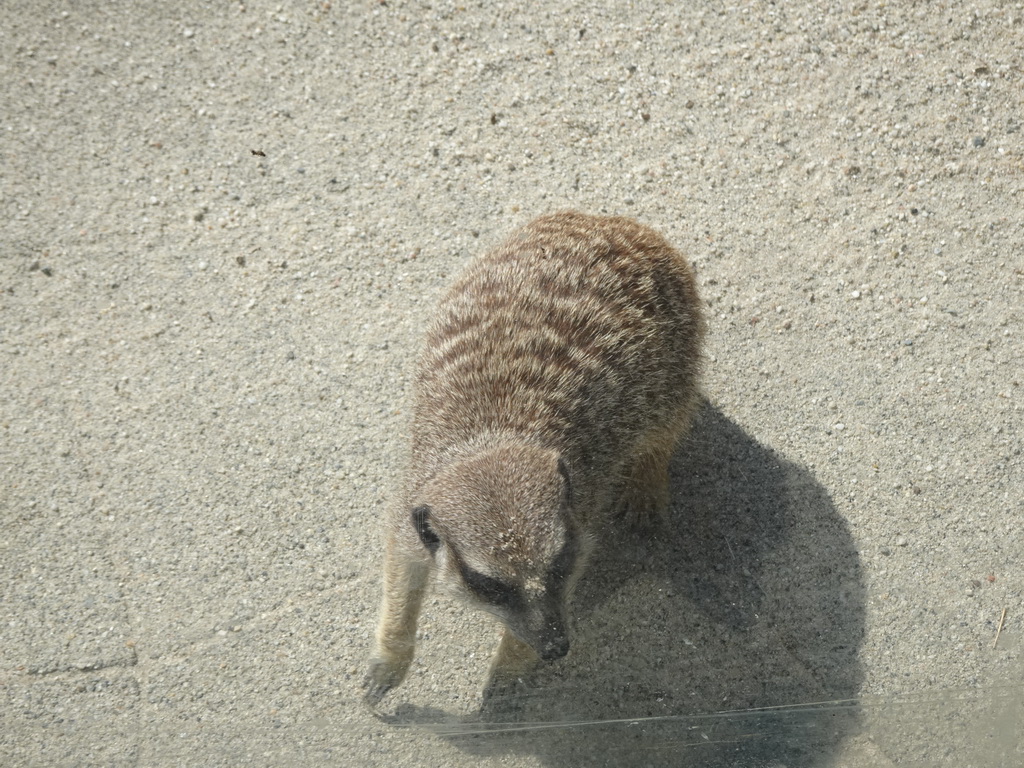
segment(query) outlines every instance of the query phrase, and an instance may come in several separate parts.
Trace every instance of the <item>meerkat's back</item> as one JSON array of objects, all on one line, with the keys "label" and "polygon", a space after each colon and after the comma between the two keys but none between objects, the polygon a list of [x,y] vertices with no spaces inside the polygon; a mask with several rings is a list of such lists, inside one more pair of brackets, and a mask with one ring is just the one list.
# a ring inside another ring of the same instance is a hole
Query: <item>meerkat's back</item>
[{"label": "meerkat's back", "polygon": [[471,263],[445,294],[427,331],[417,371],[409,473],[403,497],[389,514],[384,600],[367,697],[373,702],[402,681],[412,657],[416,619],[429,572],[436,571],[441,585],[497,615],[507,627],[492,668],[491,690],[515,678],[538,658],[555,659],[568,651],[566,604],[594,541],[609,520],[621,513],[643,521],[668,507],[668,461],[696,406],[704,322],[693,273],[685,259],[656,232],[628,218],[591,216],[569,211],[540,217],[512,234],[504,243]]},{"label": "meerkat's back", "polygon": [[607,477],[616,475],[640,441],[689,417],[696,400],[703,320],[692,269],[658,233],[628,218],[590,216],[570,211],[537,218],[467,268],[447,292],[427,333],[417,376],[413,453],[414,475],[433,473],[444,456],[461,445],[502,435],[527,435],[559,451],[570,468]]}]

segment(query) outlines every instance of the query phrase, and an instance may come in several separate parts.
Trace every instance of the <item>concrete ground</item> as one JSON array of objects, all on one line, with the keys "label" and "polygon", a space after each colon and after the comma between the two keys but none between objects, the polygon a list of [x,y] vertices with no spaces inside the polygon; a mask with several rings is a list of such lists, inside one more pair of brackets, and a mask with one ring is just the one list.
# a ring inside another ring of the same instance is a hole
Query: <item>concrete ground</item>
[{"label": "concrete ground", "polygon": [[[857,766],[1015,766],[1024,763],[1022,366],[1024,355],[1024,10],[1019,3],[841,3],[497,2],[9,2],[0,29],[0,757],[2,765]],[[695,263],[710,320],[705,409],[674,463],[672,528],[653,540],[613,531],[576,597],[572,654],[538,673],[513,725],[479,717],[480,692],[498,631],[489,620],[439,595],[427,601],[415,667],[374,718],[358,700],[379,598],[380,518],[401,471],[410,376],[419,333],[440,290],[466,261],[536,214],[563,207],[633,216],[659,229]]]}]

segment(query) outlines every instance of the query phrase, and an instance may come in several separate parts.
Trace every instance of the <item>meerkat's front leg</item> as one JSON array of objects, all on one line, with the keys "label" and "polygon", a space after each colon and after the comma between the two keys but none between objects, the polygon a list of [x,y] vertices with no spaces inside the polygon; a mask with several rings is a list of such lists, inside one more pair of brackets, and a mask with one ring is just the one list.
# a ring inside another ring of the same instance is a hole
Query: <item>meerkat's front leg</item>
[{"label": "meerkat's front leg", "polygon": [[400,540],[400,534],[392,533],[387,544],[384,573],[383,600],[376,636],[375,648],[364,684],[366,702],[372,706],[377,704],[389,690],[401,684],[407,673],[414,655],[417,622],[430,573],[430,563],[414,544],[410,547]]},{"label": "meerkat's front leg", "polygon": [[495,708],[507,703],[499,701],[513,694],[521,678],[535,668],[539,661],[538,653],[529,645],[521,641],[509,630],[505,629],[491,665],[488,682],[483,695],[485,707]]}]

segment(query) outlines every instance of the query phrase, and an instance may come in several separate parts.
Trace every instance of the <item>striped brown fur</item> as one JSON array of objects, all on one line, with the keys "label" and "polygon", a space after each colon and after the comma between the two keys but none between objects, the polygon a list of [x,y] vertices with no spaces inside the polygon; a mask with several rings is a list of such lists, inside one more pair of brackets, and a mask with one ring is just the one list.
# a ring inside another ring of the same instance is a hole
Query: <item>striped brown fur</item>
[{"label": "striped brown fur", "polygon": [[436,570],[440,584],[496,614],[507,627],[492,667],[490,692],[503,688],[541,658],[558,658],[568,650],[565,605],[598,534],[612,518],[625,514],[641,522],[664,511],[669,501],[668,462],[696,407],[704,323],[693,273],[685,259],[654,231],[628,218],[590,216],[570,211],[539,217],[467,267],[443,297],[427,332],[417,372],[410,463],[405,492],[388,516],[384,598],[366,696],[373,704],[404,678],[413,654],[416,621],[429,574]]}]

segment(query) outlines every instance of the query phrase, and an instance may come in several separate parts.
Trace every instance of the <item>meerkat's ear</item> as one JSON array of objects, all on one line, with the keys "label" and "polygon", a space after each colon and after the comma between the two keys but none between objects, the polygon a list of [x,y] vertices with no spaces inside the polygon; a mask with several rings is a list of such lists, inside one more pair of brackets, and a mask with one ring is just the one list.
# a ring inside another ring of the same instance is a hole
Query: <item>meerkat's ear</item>
[{"label": "meerkat's ear", "polygon": [[429,519],[431,511],[428,506],[424,505],[414,508],[412,511],[411,516],[414,527],[421,541],[431,555],[435,554],[440,546],[440,539],[430,525]]},{"label": "meerkat's ear", "polygon": [[563,500],[567,506],[572,506],[572,485],[570,480],[569,469],[565,460],[559,457],[558,462],[558,470],[563,478],[565,485]]}]

